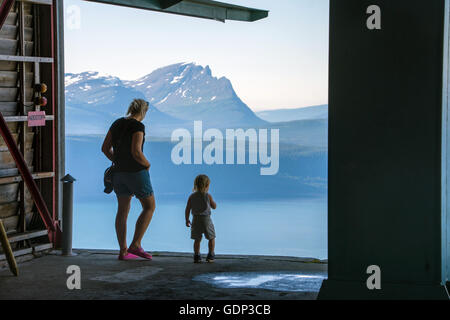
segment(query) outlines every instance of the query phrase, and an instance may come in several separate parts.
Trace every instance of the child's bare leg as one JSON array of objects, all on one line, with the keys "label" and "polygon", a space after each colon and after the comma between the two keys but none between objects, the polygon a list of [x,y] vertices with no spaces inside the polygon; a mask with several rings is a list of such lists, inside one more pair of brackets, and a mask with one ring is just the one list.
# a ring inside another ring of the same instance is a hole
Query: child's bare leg
[{"label": "child's bare leg", "polygon": [[194,243],[194,254],[196,255],[200,255],[200,247],[201,239],[197,240],[195,240]]},{"label": "child's bare leg", "polygon": [[214,254],[215,246],[215,239],[210,239],[212,240],[209,240],[208,244],[209,252],[210,254]]}]

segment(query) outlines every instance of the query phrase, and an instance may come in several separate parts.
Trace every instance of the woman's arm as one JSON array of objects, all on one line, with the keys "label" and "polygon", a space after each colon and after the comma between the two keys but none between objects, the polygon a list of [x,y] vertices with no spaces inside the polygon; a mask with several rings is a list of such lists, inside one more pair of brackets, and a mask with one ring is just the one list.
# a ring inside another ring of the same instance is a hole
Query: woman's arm
[{"label": "woman's arm", "polygon": [[210,194],[208,194],[209,199],[211,208],[214,209],[216,209],[217,205]]},{"label": "woman's arm", "polygon": [[190,220],[189,220],[191,208],[191,206],[190,197],[187,202],[187,204],[185,210],[185,216],[186,226],[189,227],[191,226]]},{"label": "woman's arm", "polygon": [[131,152],[134,159],[139,163],[146,168],[150,168],[150,164],[148,160],[146,158],[142,151],[142,146],[144,135],[144,133],[140,131],[134,133],[132,137]]},{"label": "woman's arm", "polygon": [[110,161],[114,161],[114,156],[112,146],[112,134],[109,130],[104,140],[102,147],[102,151],[105,155]]}]

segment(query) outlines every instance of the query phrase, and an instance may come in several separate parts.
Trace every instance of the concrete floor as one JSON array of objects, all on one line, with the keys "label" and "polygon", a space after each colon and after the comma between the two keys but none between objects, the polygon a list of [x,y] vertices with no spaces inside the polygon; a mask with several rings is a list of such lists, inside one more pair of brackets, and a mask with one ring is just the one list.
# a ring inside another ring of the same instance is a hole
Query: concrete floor
[{"label": "concrete floor", "polygon": [[[308,259],[285,257],[249,256],[217,256],[215,263],[193,264],[191,254],[175,253],[155,253],[152,261],[141,260],[135,261],[117,261],[117,253],[109,251],[83,250],[73,250],[79,255],[71,257],[62,257],[56,252],[19,264],[20,276],[15,278],[7,269],[0,269],[0,299],[186,299],[220,299],[235,300],[268,299],[272,300],[283,299],[315,299],[318,292],[284,292],[252,288],[220,288],[208,283],[192,280],[196,276],[209,273],[230,272],[284,272],[327,272],[327,262]],[[81,270],[81,290],[67,290],[66,281],[69,276],[66,271],[69,265],[78,265]]]}]

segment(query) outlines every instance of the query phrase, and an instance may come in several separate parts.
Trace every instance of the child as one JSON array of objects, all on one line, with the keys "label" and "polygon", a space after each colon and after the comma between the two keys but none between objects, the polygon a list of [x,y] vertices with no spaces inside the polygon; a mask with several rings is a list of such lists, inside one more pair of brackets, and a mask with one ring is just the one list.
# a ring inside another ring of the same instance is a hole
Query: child
[{"label": "child", "polygon": [[188,199],[185,211],[186,226],[191,228],[191,223],[189,219],[191,210],[193,217],[191,232],[191,237],[194,241],[194,263],[201,263],[200,248],[200,243],[202,238],[202,234],[205,234],[205,238],[209,240],[208,246],[209,248],[209,252],[206,260],[211,263],[214,262],[215,235],[215,231],[213,223],[210,216],[211,214],[211,208],[216,210],[216,204],[210,194],[208,194],[210,182],[210,179],[205,175],[198,175],[194,181],[194,191]]}]

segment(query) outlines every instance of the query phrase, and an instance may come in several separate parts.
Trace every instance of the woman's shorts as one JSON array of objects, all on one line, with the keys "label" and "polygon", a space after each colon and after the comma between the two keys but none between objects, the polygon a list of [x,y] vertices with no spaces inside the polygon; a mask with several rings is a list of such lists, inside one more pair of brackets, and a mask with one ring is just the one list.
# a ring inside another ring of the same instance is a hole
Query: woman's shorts
[{"label": "woman's shorts", "polygon": [[137,199],[142,199],[154,194],[153,191],[150,179],[149,171],[145,169],[137,172],[115,172],[113,178],[113,187],[114,191],[118,197],[129,196],[135,195]]},{"label": "woman's shorts", "polygon": [[202,239],[202,235],[204,234],[206,239],[211,240],[215,238],[215,236],[216,238],[214,225],[210,216],[211,215],[194,215],[193,218],[191,229],[191,239],[196,240],[200,240]]}]

